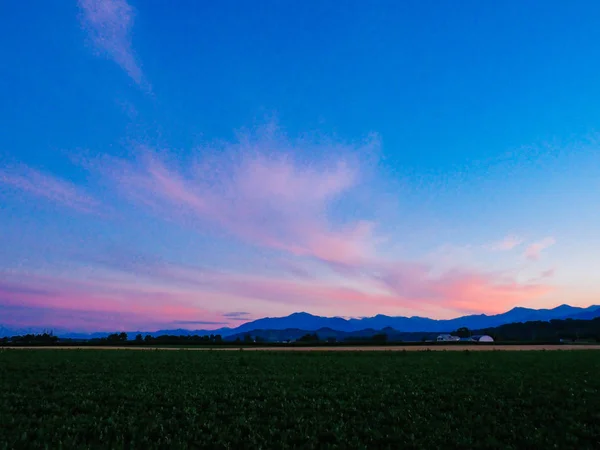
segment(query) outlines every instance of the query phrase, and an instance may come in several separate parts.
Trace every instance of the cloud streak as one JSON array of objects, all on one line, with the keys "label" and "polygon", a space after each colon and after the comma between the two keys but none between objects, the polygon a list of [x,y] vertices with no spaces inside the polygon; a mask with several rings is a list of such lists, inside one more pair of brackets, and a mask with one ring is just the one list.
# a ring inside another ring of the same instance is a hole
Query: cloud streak
[{"label": "cloud streak", "polygon": [[[148,148],[141,148],[141,157],[135,162],[112,159],[108,172],[125,196],[152,209],[159,217],[176,218],[199,229],[225,232],[253,245],[271,248],[297,256],[308,257],[335,264],[354,265],[374,256],[377,239],[374,233],[375,225],[372,221],[360,220],[348,223],[337,223],[331,220],[329,214],[331,205],[345,197],[359,182],[357,168],[342,157],[334,161],[299,165],[291,152],[280,151],[268,153],[261,146],[273,146],[272,142],[260,142],[254,146],[246,144],[230,144],[223,153],[231,155],[232,147],[238,158],[224,157],[217,161],[204,161],[191,165],[191,169],[185,170],[167,162],[163,154]],[[283,141],[280,146],[285,150],[291,144]]]},{"label": "cloud streak", "polygon": [[21,274],[11,273],[0,277],[0,305],[7,307],[45,308],[58,311],[59,322],[49,323],[54,315],[46,314],[48,321],[43,326],[56,326],[67,323],[68,310],[77,321],[86,316],[90,321],[88,329],[111,329],[116,322],[125,329],[139,329],[154,325],[155,329],[177,325],[225,325],[250,320],[249,313],[243,311],[219,312],[215,304],[240,305],[254,305],[254,316],[269,315],[274,307],[289,313],[307,309],[323,315],[336,315],[342,310],[353,317],[380,314],[405,315],[418,311],[419,315],[436,316],[442,310],[464,313],[483,312],[500,312],[519,304],[540,298],[553,290],[548,284],[520,283],[502,276],[469,271],[450,271],[435,276],[428,265],[411,262],[397,262],[360,267],[361,277],[350,273],[343,281],[317,278],[286,278],[279,275],[265,275],[217,271],[165,263],[157,263],[147,260],[145,268],[123,264],[99,276],[97,268],[93,270],[94,278],[75,279],[71,276]]},{"label": "cloud streak", "polygon": [[540,278],[545,279],[551,278],[555,276],[556,271],[554,268],[550,268],[550,269],[544,271],[540,274]]},{"label": "cloud streak", "polygon": [[543,251],[554,245],[557,241],[552,237],[547,237],[532,244],[527,247],[524,253],[524,257],[532,261],[536,261],[540,259],[541,253]]},{"label": "cloud streak", "polygon": [[131,34],[134,18],[134,9],[124,0],[78,0],[81,13],[81,21],[83,26],[97,50],[115,62],[142,88],[150,90],[150,86],[144,78],[141,68],[135,57],[132,49]]},{"label": "cloud streak", "polygon": [[12,170],[4,169],[0,169],[0,184],[17,191],[26,193],[26,194],[45,199],[60,205],[80,212],[91,213],[96,211],[98,206],[97,201],[84,193],[79,187],[72,183],[25,166],[19,166]]},{"label": "cloud streak", "polygon": [[225,322],[211,321],[189,320],[177,320],[172,322],[173,324],[180,325],[226,325],[229,323]]},{"label": "cloud streak", "polygon": [[245,319],[251,314],[247,312],[230,312],[228,313],[223,314],[224,317],[235,319]]},{"label": "cloud streak", "polygon": [[[191,317],[204,317],[193,322],[222,323],[221,316],[195,304],[198,296],[195,292],[172,285],[167,287],[153,284],[135,278],[124,281],[121,273],[104,278],[94,279],[89,278],[79,279],[57,275],[21,274],[12,273],[8,282],[6,274],[0,274],[0,307],[5,309],[26,308],[33,312],[54,311],[38,317],[40,326],[58,326],[73,327],[85,317],[88,330],[92,330],[137,329],[150,326],[156,329],[172,325],[176,321]],[[3,316],[3,325],[24,326],[28,324],[26,314]]]},{"label": "cloud streak", "polygon": [[[77,254],[72,262],[79,268],[72,273],[27,274],[14,271],[0,275],[0,306],[7,308],[26,307],[36,311],[57,311],[45,317],[64,324],[72,311],[72,319],[91,328],[110,330],[116,323],[128,330],[204,324],[210,327],[238,323],[278,311],[284,314],[305,309],[323,315],[371,316],[375,314],[407,315],[416,314],[444,319],[440,314],[495,313],[541,298],[553,290],[543,279],[522,283],[499,273],[463,268],[468,265],[457,261],[456,252],[450,252],[452,264],[444,264],[439,254],[426,263],[403,255],[382,255],[383,237],[378,234],[378,225],[353,195],[359,188],[364,194],[365,174],[355,154],[364,150],[364,146],[323,146],[310,161],[304,155],[317,144],[277,137],[241,137],[238,142],[226,143],[217,152],[201,148],[187,160],[170,160],[168,152],[137,145],[137,158],[126,159],[107,156],[87,162],[87,169],[98,172],[126,202],[152,213],[164,225],[175,223],[186,226],[186,233],[194,232],[211,237],[226,237],[223,252],[235,256],[237,265],[243,253],[245,269],[218,269],[207,253],[201,265],[172,263],[163,257],[130,253],[121,245],[93,255]],[[0,180],[7,186],[83,210],[96,203],[71,184],[29,169],[0,173]],[[551,237],[528,246],[525,253],[532,259],[555,242]],[[493,248],[507,251],[521,245],[521,239],[509,236]],[[258,264],[252,258],[266,254],[270,263]],[[352,215],[338,215],[340,204]],[[243,252],[237,252],[241,243],[247,244]]]},{"label": "cloud streak", "polygon": [[[419,315],[436,316],[441,310],[463,312],[498,312],[540,297],[552,291],[549,285],[531,283],[523,284],[499,275],[465,270],[436,273],[430,264],[407,261],[389,261],[376,258],[348,267],[334,278],[324,278],[318,267],[308,266],[313,269],[312,277],[294,276],[287,271],[265,274],[223,271],[169,263],[161,258],[129,254],[121,248],[113,255],[96,255],[89,261],[78,259],[87,272],[42,275],[15,271],[0,273],[0,306],[55,310],[56,314],[44,314],[48,321],[41,326],[57,326],[67,324],[70,310],[75,323],[87,324],[87,329],[112,329],[114,323],[125,329],[167,328],[173,324],[186,325],[205,324],[211,327],[250,320],[250,313],[243,310],[218,311],[217,305],[238,306],[253,305],[253,316],[269,315],[274,307],[287,313],[307,309],[325,315],[337,315],[342,310],[353,316],[373,315],[378,313],[402,315],[420,311]],[[297,258],[293,253],[288,258]]]},{"label": "cloud streak", "polygon": [[508,251],[513,249],[521,245],[525,241],[521,238],[513,235],[508,235],[503,240],[493,243],[489,245],[489,249],[493,251]]}]

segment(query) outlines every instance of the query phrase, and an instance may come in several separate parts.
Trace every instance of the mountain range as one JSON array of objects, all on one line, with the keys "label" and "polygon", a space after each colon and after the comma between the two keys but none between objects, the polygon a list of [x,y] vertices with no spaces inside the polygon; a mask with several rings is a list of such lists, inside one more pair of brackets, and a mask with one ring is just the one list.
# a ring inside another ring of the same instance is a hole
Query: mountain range
[{"label": "mountain range", "polygon": [[[266,331],[271,330],[293,330],[314,331],[326,329],[344,333],[355,333],[365,330],[383,330],[387,328],[403,333],[424,332],[450,332],[462,327],[473,329],[491,328],[510,323],[534,321],[548,321],[554,319],[592,319],[600,316],[600,305],[594,305],[586,308],[569,306],[565,304],[552,309],[535,309],[516,307],[504,313],[495,315],[469,315],[447,320],[438,320],[416,316],[410,317],[378,315],[371,317],[355,319],[334,318],[311,315],[305,312],[294,313],[288,316],[273,318],[268,317],[245,323],[235,328],[222,328],[214,330],[201,330],[169,329],[153,331],[132,331],[127,333],[131,338],[139,333],[155,336],[164,335],[202,335],[219,334],[224,337],[230,337],[258,330]],[[54,335],[65,338],[84,339],[107,337],[108,332],[80,333],[64,329],[53,329]],[[43,332],[41,328],[23,328],[17,329],[0,326],[0,337]]]}]

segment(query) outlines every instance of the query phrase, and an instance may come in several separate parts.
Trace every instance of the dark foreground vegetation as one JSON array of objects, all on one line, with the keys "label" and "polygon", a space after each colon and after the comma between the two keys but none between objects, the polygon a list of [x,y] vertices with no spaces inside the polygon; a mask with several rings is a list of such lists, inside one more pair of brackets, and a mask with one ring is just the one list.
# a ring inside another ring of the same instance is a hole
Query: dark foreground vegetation
[{"label": "dark foreground vegetation", "polygon": [[600,449],[600,351],[518,352],[398,352],[360,353],[205,351],[0,350],[0,449],[81,449],[85,448],[136,449],[239,449],[334,448],[445,449],[452,448],[527,449],[546,448],[575,449]]}]

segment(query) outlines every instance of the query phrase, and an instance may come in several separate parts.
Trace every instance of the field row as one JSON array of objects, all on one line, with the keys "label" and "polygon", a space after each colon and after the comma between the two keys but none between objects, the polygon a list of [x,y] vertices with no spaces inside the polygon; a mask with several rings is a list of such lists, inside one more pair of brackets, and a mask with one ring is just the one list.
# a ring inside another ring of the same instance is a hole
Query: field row
[{"label": "field row", "polygon": [[226,449],[357,448],[421,449],[476,448],[502,449],[535,448],[592,449],[600,447],[600,353],[591,351],[529,352],[362,352],[136,351],[7,351],[0,351],[0,449],[78,449],[91,448],[174,449],[197,448]]},{"label": "field row", "polygon": [[282,351],[305,352],[309,351],[326,352],[344,352],[401,351],[527,351],[586,350],[600,350],[600,345],[577,344],[551,345],[492,345],[484,344],[482,345],[444,345],[374,346],[325,346],[309,347],[299,346],[277,347],[273,346],[253,347],[249,346],[243,347],[217,346],[213,347],[205,346],[189,346],[185,347],[171,346],[160,347],[156,346],[24,346],[4,347],[8,350],[133,350],[143,351],[158,350],[224,351]]}]

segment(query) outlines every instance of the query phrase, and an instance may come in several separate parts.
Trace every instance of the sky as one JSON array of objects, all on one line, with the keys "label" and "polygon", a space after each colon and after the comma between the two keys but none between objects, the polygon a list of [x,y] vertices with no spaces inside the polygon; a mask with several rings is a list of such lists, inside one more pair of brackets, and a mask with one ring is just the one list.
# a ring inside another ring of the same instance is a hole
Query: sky
[{"label": "sky", "polygon": [[496,314],[516,307],[549,308],[566,303],[576,306],[600,305],[600,175],[600,3],[593,1],[444,2],[440,1],[243,1],[71,0],[55,2],[0,2],[0,325],[90,331],[154,330],[167,328],[212,329],[303,311],[324,316],[361,317],[379,314],[447,318],[479,313]]}]

